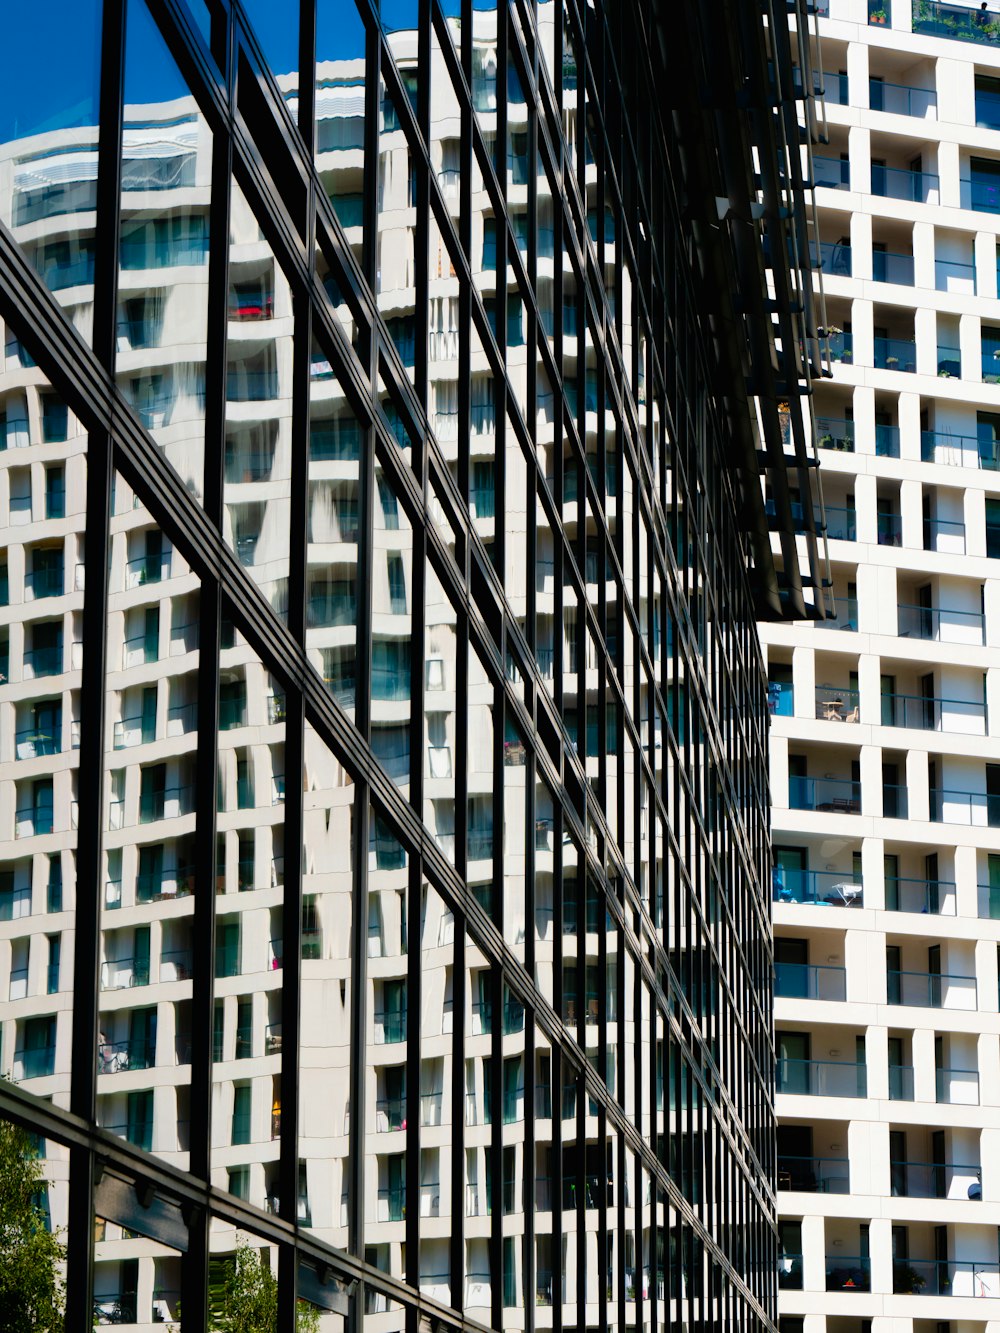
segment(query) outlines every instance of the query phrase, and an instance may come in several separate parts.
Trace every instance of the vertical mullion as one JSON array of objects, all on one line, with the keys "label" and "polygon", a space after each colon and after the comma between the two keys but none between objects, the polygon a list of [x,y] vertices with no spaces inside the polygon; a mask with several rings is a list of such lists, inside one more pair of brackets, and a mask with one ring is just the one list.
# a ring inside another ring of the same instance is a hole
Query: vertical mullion
[{"label": "vertical mullion", "polygon": [[[74,1004],[72,1017],[70,1110],[86,1121],[96,1123],[100,932],[103,867],[105,695],[110,500],[113,472],[112,439],[105,429],[89,434],[87,458],[87,527],[83,629],[84,652],[80,692],[82,726],[79,762],[79,811],[75,877]],[[99,104],[99,145],[93,334],[93,348],[104,369],[113,373],[115,351],[120,179],[125,37],[125,0],[107,0],[103,16]],[[88,1328],[93,1296],[93,1224],[94,1156],[88,1148],[76,1147],[70,1151],[67,1274],[67,1309],[86,1312]]]},{"label": "vertical mullion", "polygon": [[420,1095],[422,1007],[421,998],[421,980],[424,916],[422,910],[422,859],[414,855],[409,857],[408,902],[408,930],[406,1024],[406,1112],[407,1116],[405,1181],[406,1213],[405,1223],[406,1269],[402,1277],[414,1290],[419,1286],[419,1235],[421,1168]]},{"label": "vertical mullion", "polygon": [[[466,945],[466,917],[463,911],[455,909],[454,914],[454,956],[452,1007],[453,1020],[452,1057],[452,1095],[451,1116],[453,1131],[451,1159],[452,1181],[452,1224],[449,1261],[451,1304],[456,1311],[464,1307],[465,1273],[465,1219],[466,1215],[465,1162],[465,1134],[466,1114],[465,1083]],[[464,824],[464,818],[455,822],[460,829]]]}]

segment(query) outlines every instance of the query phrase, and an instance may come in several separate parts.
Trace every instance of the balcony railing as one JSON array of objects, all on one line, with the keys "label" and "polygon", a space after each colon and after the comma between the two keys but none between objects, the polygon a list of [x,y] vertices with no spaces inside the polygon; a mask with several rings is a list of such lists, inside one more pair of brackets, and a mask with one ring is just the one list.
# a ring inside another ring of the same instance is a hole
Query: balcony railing
[{"label": "balcony railing", "polygon": [[831,359],[836,362],[841,362],[849,364],[853,362],[853,335],[851,331],[835,330],[830,329],[828,333],[828,343]]},{"label": "balcony railing", "polygon": [[984,640],[984,614],[979,612],[939,607],[929,607],[902,603],[898,605],[898,636],[981,645]]},{"label": "balcony railing", "polygon": [[897,819],[908,819],[908,789],[905,785],[883,783],[882,788],[883,810],[883,817]]},{"label": "balcony railing", "polygon": [[935,915],[957,915],[956,882],[936,879],[897,877],[886,876],[885,887],[885,910]]},{"label": "balcony railing", "polygon": [[916,372],[916,345],[914,340],[910,339],[883,337],[874,337],[874,367],[878,368],[910,373]]},{"label": "balcony railing", "polygon": [[965,523],[957,520],[935,519],[924,519],[923,528],[924,548],[932,551],[964,555],[966,551]]},{"label": "balcony railing", "polygon": [[889,1081],[889,1100],[914,1101],[914,1071],[912,1066],[890,1064],[888,1069]]},{"label": "balcony railing", "polygon": [[984,44],[1000,45],[1000,16],[983,13],[980,9],[944,3],[934,0],[913,0],[912,23],[912,32],[950,39],[969,41]]},{"label": "balcony railing", "polygon": [[778,1284],[779,1290],[803,1290],[803,1258],[801,1254],[783,1253],[778,1260]]},{"label": "balcony railing", "polygon": [[875,196],[920,203],[938,202],[939,192],[939,176],[934,173],[879,165],[873,163],[871,169],[871,193]]},{"label": "balcony railing", "polygon": [[940,465],[989,470],[1000,470],[1000,454],[996,440],[972,436],[956,435],[944,432],[922,431],[921,436],[921,461]]},{"label": "balcony railing", "polygon": [[834,1194],[849,1194],[849,1160],[845,1158],[826,1158],[800,1157],[779,1155],[777,1165],[777,1181],[779,1190],[790,1190],[800,1192]]},{"label": "balcony railing", "polygon": [[971,1010],[977,1009],[977,983],[975,977],[958,974],[944,974],[904,971],[889,969],[887,973],[887,1004],[894,1005]]},{"label": "balcony railing", "polygon": [[846,1291],[869,1292],[871,1285],[870,1262],[869,1256],[845,1256],[838,1254],[834,1256],[827,1256],[826,1267],[826,1291]]},{"label": "balcony railing", "polygon": [[109,1074],[131,1070],[146,1070],[155,1066],[155,1051],[154,1044],[143,1037],[119,1042],[102,1042],[97,1045],[97,1069],[99,1073]]},{"label": "balcony railing", "polygon": [[914,286],[914,256],[885,251],[875,250],[873,254],[873,280],[877,282],[908,286]]},{"label": "balcony railing", "polygon": [[975,735],[985,735],[986,723],[986,705],[981,702],[952,699],[934,696],[912,696],[900,694],[882,694],[881,699],[881,725],[888,726],[961,733]]},{"label": "balcony railing", "polygon": [[876,515],[877,521],[876,532],[878,544],[882,546],[892,546],[899,547],[902,543],[902,530],[901,515],[889,512],[880,511]]},{"label": "balcony railing", "polygon": [[776,997],[833,1001],[842,1001],[846,999],[846,969],[842,967],[775,962],[775,988],[774,993]]},{"label": "balcony railing", "polygon": [[939,1104],[960,1105],[978,1105],[980,1101],[978,1071],[972,1070],[945,1068],[939,1068],[935,1070],[936,1100]]},{"label": "balcony railing", "polygon": [[936,92],[932,89],[926,89],[910,85],[898,85],[872,78],[869,82],[869,105],[871,110],[894,114],[925,118],[936,114],[937,100]]},{"label": "balcony railing", "polygon": [[828,685],[820,685],[815,688],[815,715],[818,720],[856,723],[860,720],[859,691]]},{"label": "balcony railing", "polygon": [[379,1036],[381,1033],[381,1043],[389,1044],[402,1042],[406,1041],[406,1012],[380,1011],[375,1014],[376,1032],[376,1042],[379,1042]]},{"label": "balcony railing", "polygon": [[792,684],[787,682],[779,682],[769,681],[767,690],[768,698],[768,711],[773,716],[793,716],[793,707],[794,693]]},{"label": "balcony railing", "polygon": [[794,776],[789,778],[789,809],[844,813],[861,813],[861,783],[847,779],[822,779]]},{"label": "balcony railing", "polygon": [[990,796],[985,793],[936,788],[931,788],[930,793],[930,821],[981,827],[1000,826],[1000,797]]},{"label": "balcony railing", "polygon": [[899,458],[899,427],[886,424],[875,424],[875,448],[876,456]]},{"label": "balcony railing", "polygon": [[910,1259],[893,1263],[893,1290],[895,1294],[972,1297],[1000,1297],[1000,1271],[997,1264],[986,1261],[940,1260]]},{"label": "balcony railing", "polygon": [[813,154],[813,182],[815,187],[850,190],[850,164],[847,159],[835,158]]},{"label": "balcony railing", "polygon": [[961,351],[960,347],[939,343],[937,349],[937,358],[936,367],[939,377],[947,378],[952,377],[961,378],[962,368]]},{"label": "balcony railing", "polygon": [[893,1197],[928,1198],[965,1198],[982,1201],[981,1168],[977,1165],[966,1165],[954,1163],[936,1163],[901,1161],[890,1161],[890,1190]]},{"label": "balcony railing", "polygon": [[862,1098],[867,1097],[867,1069],[865,1063],[840,1061],[813,1061],[793,1059],[779,1059],[776,1068],[776,1091],[783,1094]]},{"label": "balcony railing", "polygon": [[980,918],[985,919],[1000,920],[1000,885],[994,885],[987,882],[978,884],[978,914]]},{"label": "balcony railing", "polygon": [[815,422],[817,447],[845,452],[855,452],[855,422],[851,420],[823,417],[816,417]]},{"label": "balcony railing", "polygon": [[856,525],[856,511],[853,507],[839,506],[824,506],[824,512],[826,523],[826,534],[829,539],[848,541],[852,542],[857,540]]},{"label": "balcony railing", "polygon": [[818,267],[823,273],[829,275],[850,277],[852,273],[852,250],[850,245],[838,242],[820,242],[818,257]]},{"label": "balcony railing", "polygon": [[972,210],[994,213],[1000,212],[1000,181],[991,177],[987,178],[981,177],[961,178],[960,183],[960,206]]},{"label": "balcony railing", "polygon": [[15,733],[15,756],[20,760],[54,755],[60,751],[61,743],[59,735],[52,731],[30,727]]},{"label": "balcony railing", "polygon": [[777,902],[790,902],[837,906],[861,906],[863,899],[862,885],[854,882],[844,872],[828,871],[792,870],[777,866],[772,873],[773,899]]},{"label": "balcony railing", "polygon": [[150,968],[148,958],[141,959],[125,958],[101,963],[101,990],[111,990],[147,986],[150,981]]},{"label": "balcony railing", "polygon": [[55,1072],[55,1045],[16,1050],[14,1057],[14,1079],[26,1079],[49,1076]]},{"label": "balcony railing", "polygon": [[935,285],[937,291],[977,295],[975,264],[941,259],[935,261]]}]

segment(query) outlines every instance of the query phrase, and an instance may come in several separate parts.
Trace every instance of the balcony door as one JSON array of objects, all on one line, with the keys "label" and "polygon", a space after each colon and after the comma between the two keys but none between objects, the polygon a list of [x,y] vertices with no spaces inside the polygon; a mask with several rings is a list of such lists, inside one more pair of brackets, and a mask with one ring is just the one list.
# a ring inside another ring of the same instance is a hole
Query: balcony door
[{"label": "balcony door", "polygon": [[794,998],[808,998],[808,940],[798,938],[776,938],[775,944],[776,992],[779,996]]},{"label": "balcony door", "polygon": [[887,911],[899,911],[899,856],[894,854],[884,854],[885,907]]},{"label": "balcony door", "polygon": [[789,1093],[808,1094],[810,1090],[810,1034],[806,1032],[777,1031],[775,1035],[779,1063],[778,1080],[778,1091]]},{"label": "balcony door", "polygon": [[891,1130],[889,1134],[890,1168],[890,1180],[891,1196],[896,1197],[905,1197],[907,1193],[907,1162],[906,1135],[904,1131]]},{"label": "balcony door", "polygon": [[901,952],[899,946],[886,945],[887,992],[887,1004],[899,1004],[901,1000]]}]

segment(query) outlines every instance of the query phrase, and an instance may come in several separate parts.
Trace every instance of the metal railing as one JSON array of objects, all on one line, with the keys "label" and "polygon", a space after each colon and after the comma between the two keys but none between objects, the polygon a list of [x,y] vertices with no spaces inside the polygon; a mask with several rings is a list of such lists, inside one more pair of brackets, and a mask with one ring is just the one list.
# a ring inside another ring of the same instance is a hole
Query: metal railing
[{"label": "metal railing", "polygon": [[871,195],[912,202],[925,203],[938,202],[940,181],[938,175],[934,173],[886,166],[873,163],[871,167]]},{"label": "metal railing", "polygon": [[882,337],[876,336],[874,340],[874,367],[909,373],[916,372],[916,345],[913,339]]},{"label": "metal railing", "polygon": [[938,1068],[935,1072],[935,1089],[936,1101],[941,1104],[956,1105],[979,1105],[980,1100],[978,1071],[972,1070],[945,1068]]},{"label": "metal railing", "polygon": [[860,696],[857,690],[828,685],[820,685],[815,688],[815,717],[820,720],[856,723],[860,720],[859,702]]},{"label": "metal railing", "polygon": [[908,789],[905,785],[882,783],[883,817],[890,818],[906,819],[908,815]]},{"label": "metal railing", "polygon": [[971,1010],[977,1009],[977,982],[975,977],[958,974],[930,973],[887,969],[887,1004],[894,1005]]},{"label": "metal railing", "polygon": [[935,260],[935,282],[936,290],[944,292],[953,292],[977,295],[976,277],[976,269],[974,264],[948,260]]},{"label": "metal railing", "polygon": [[945,378],[952,377],[961,378],[962,371],[961,348],[939,343],[937,349],[936,371],[939,376]]},{"label": "metal railing", "polygon": [[814,256],[814,262],[818,261],[817,265],[824,274],[835,276],[852,276],[852,250],[851,245],[839,241],[835,242],[819,242],[818,255]]},{"label": "metal railing", "polygon": [[836,158],[813,154],[813,187],[820,187],[846,190],[850,189],[850,164],[847,159]]},{"label": "metal railing", "polygon": [[817,447],[845,452],[855,452],[855,424],[853,420],[822,417],[816,417],[815,422]]},{"label": "metal railing", "polygon": [[844,967],[776,962],[774,995],[778,998],[795,998],[832,1001],[842,1001],[846,999],[846,971]]},{"label": "metal railing", "polygon": [[792,776],[789,780],[789,808],[793,809],[845,813],[861,813],[861,782],[848,779],[815,778]]},{"label": "metal railing", "polygon": [[861,906],[863,901],[862,885],[851,881],[849,873],[833,871],[791,870],[777,866],[772,873],[772,894],[774,901],[837,906]]},{"label": "metal railing", "polygon": [[828,1256],[826,1263],[826,1291],[851,1291],[866,1292],[870,1291],[871,1285],[870,1258],[866,1256],[846,1256],[838,1254],[834,1257]]},{"label": "metal railing", "polygon": [[927,118],[929,112],[934,112],[936,117],[937,99],[935,90],[922,88],[910,85],[900,85],[886,82],[872,77],[869,81],[869,106],[871,110],[923,118]]},{"label": "metal railing", "polygon": [[898,458],[900,450],[899,430],[898,426],[883,424],[875,424],[875,448],[876,456]]},{"label": "metal railing", "polygon": [[962,643],[982,644],[984,640],[984,614],[979,612],[939,607],[930,607],[902,603],[898,605],[898,636]]},{"label": "metal railing", "polygon": [[929,793],[930,821],[982,827],[1000,826],[1000,798],[983,793],[937,788],[932,788]]},{"label": "metal railing", "polygon": [[977,1165],[901,1161],[891,1160],[890,1165],[890,1193],[895,1197],[928,1198],[965,1198],[982,1201],[981,1168]]},{"label": "metal railing", "polygon": [[935,915],[957,915],[956,882],[936,879],[887,876],[885,882],[885,910]]},{"label": "metal railing", "polygon": [[966,554],[965,525],[963,521],[928,518],[923,521],[924,549],[955,554]]},{"label": "metal railing", "polygon": [[889,1100],[914,1101],[914,1071],[912,1066],[890,1064],[888,1068],[889,1082]]},{"label": "metal railing", "polygon": [[995,15],[985,14],[979,9],[943,3],[938,0],[913,0],[912,21],[912,31],[916,33],[985,44],[1000,45],[1000,23]]},{"label": "metal railing", "polygon": [[778,1258],[778,1290],[803,1290],[803,1256],[799,1254],[785,1253]]},{"label": "metal railing", "polygon": [[951,699],[937,696],[912,696],[900,694],[882,694],[881,699],[881,725],[925,730],[950,731],[966,734],[983,735],[986,729],[986,705],[981,702]]},{"label": "metal railing", "polygon": [[[852,542],[857,540],[856,524],[856,511],[853,507],[839,506],[825,506],[824,512],[826,523],[826,534],[829,539],[848,541]],[[820,517],[817,513],[817,525]]]},{"label": "metal railing", "polygon": [[986,1261],[938,1260],[909,1259],[893,1263],[893,1294],[906,1294],[939,1296],[994,1297],[1000,1296],[1000,1271],[997,1264]]},{"label": "metal railing", "polygon": [[997,440],[935,431],[921,431],[921,461],[938,465],[964,467],[987,470],[1000,470],[1000,453]]},{"label": "metal railing", "polygon": [[54,755],[61,750],[61,742],[59,735],[47,730],[40,730],[34,727],[30,727],[15,733],[15,757],[20,760]]},{"label": "metal railing", "polygon": [[809,1193],[850,1194],[850,1183],[849,1162],[848,1158],[787,1156],[779,1154],[777,1162],[777,1186],[779,1190],[790,1190]]},{"label": "metal railing", "polygon": [[155,1067],[155,1044],[143,1038],[136,1038],[118,1042],[102,1042],[97,1045],[97,1069],[99,1073],[109,1074],[131,1070],[146,1070]]},{"label": "metal railing", "polygon": [[960,179],[960,206],[968,209],[993,213],[1000,212],[1000,179],[996,179],[992,177],[973,177]]},{"label": "metal railing", "polygon": [[815,1061],[794,1059],[778,1059],[776,1067],[776,1091],[782,1094],[863,1098],[867,1096],[867,1068],[863,1062],[831,1061]]},{"label": "metal railing", "polygon": [[872,258],[873,266],[873,281],[908,286],[914,286],[914,256],[878,250],[874,250]]}]

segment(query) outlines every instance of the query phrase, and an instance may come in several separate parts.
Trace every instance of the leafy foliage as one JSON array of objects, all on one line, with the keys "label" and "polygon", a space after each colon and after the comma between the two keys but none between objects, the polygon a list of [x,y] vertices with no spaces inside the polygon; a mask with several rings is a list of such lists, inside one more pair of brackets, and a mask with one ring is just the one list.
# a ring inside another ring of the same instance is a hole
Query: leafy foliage
[{"label": "leafy foliage", "polygon": [[60,1268],[65,1259],[65,1247],[58,1236],[49,1231],[45,1213],[38,1202],[45,1185],[43,1169],[29,1135],[18,1126],[0,1118],[0,1329],[5,1333],[62,1333],[65,1287]]},{"label": "leafy foliage", "polygon": [[[278,1333],[278,1283],[268,1263],[262,1259],[260,1253],[245,1240],[239,1240],[233,1256],[213,1265],[209,1296],[209,1326],[213,1333]],[[299,1300],[296,1321],[297,1333],[319,1333],[319,1313],[316,1307]]]}]

